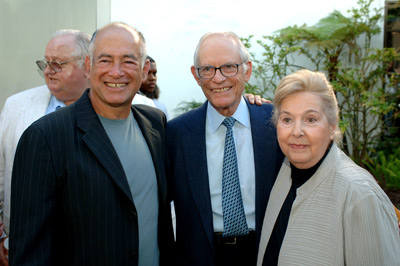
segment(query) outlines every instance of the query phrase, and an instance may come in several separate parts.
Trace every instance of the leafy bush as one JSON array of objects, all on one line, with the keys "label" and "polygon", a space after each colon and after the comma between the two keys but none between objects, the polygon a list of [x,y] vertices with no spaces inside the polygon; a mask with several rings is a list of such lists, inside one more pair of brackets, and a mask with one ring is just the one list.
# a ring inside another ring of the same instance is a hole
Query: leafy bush
[{"label": "leafy bush", "polygon": [[[280,30],[269,36],[263,36],[263,40],[256,40],[263,50],[261,58],[251,53],[252,61],[254,62],[253,73],[256,81],[247,85],[246,91],[269,98],[273,96],[276,86],[283,77],[301,68],[307,68],[312,70],[325,72],[337,95],[341,112],[341,120],[340,127],[344,135],[343,142],[345,152],[353,158],[357,164],[362,164],[385,135],[399,133],[393,122],[399,117],[399,109],[396,105],[400,97],[398,86],[400,80],[399,75],[390,72],[395,61],[399,59],[399,54],[392,48],[375,49],[372,44],[372,37],[380,33],[379,22],[383,17],[383,9],[370,9],[373,0],[358,0],[358,8],[350,9],[348,18],[336,10],[313,26],[305,25],[288,27]],[[243,38],[245,45],[251,49],[251,35],[247,38]]]},{"label": "leafy bush", "polygon": [[367,156],[367,158],[364,162],[368,169],[382,186],[391,189],[400,189],[400,147],[397,145],[397,149],[393,149],[395,153],[386,153],[382,150],[378,152],[373,158]]},{"label": "leafy bush", "polygon": [[198,102],[194,100],[190,101],[183,101],[178,104],[178,105],[174,110],[174,112],[178,115],[184,113],[188,111],[196,108],[202,105],[204,103],[202,102]]}]

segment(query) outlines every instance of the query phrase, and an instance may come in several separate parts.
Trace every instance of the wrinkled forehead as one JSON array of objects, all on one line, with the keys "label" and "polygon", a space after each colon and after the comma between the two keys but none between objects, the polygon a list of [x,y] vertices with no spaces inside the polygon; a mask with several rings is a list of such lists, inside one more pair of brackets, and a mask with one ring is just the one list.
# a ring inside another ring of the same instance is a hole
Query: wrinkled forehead
[{"label": "wrinkled forehead", "polygon": [[93,55],[95,58],[101,55],[106,54],[110,56],[119,56],[128,55],[133,57],[139,60],[142,58],[141,48],[140,37],[137,32],[131,30],[123,27],[108,27],[98,32],[93,44]]}]

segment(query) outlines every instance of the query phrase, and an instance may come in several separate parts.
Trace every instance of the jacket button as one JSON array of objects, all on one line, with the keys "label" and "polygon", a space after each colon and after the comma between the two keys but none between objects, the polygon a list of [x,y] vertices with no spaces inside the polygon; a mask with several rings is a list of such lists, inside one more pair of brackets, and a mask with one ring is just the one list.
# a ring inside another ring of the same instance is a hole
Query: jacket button
[{"label": "jacket button", "polygon": [[131,219],[135,219],[137,216],[137,214],[133,209],[130,213],[130,215]]}]

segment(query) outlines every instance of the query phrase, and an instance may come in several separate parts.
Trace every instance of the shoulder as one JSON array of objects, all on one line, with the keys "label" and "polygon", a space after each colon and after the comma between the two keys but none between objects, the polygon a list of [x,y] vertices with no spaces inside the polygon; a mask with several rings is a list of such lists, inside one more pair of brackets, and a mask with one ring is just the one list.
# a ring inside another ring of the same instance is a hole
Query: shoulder
[{"label": "shoulder", "polygon": [[68,131],[75,130],[75,126],[73,129],[72,125],[76,125],[77,115],[76,107],[76,103],[71,104],[71,105],[61,108],[58,110],[42,116],[31,124],[31,126],[38,128],[42,131],[51,133],[53,136],[57,131],[57,134],[63,131]]},{"label": "shoulder", "polygon": [[193,109],[178,116],[168,121],[167,126],[167,130],[181,129],[183,125],[185,125],[190,128],[197,126],[201,126],[203,123],[205,127],[205,123],[207,107],[207,103],[209,102],[205,101],[207,102],[203,103],[200,107]]},{"label": "shoulder", "polygon": [[41,98],[46,97],[50,98],[51,94],[46,85],[42,85],[37,87],[26,90],[23,91],[15,94],[7,98],[6,103],[7,104],[17,104],[15,103],[21,104],[21,102],[29,101],[37,97]]},{"label": "shoulder", "polygon": [[[159,123],[163,125],[167,124],[166,123],[166,118],[164,112],[163,112],[159,109],[148,105],[142,104],[135,104],[131,106],[134,111],[134,115],[136,111],[139,116],[142,116],[149,120],[153,123]],[[135,117],[136,119],[139,117]]]},{"label": "shoulder", "polygon": [[152,99],[149,98],[145,96],[138,94],[136,94],[133,99],[132,102],[132,104],[136,105],[141,104],[147,105],[149,106],[156,107]]},{"label": "shoulder", "polygon": [[252,116],[261,117],[265,119],[270,119],[272,115],[273,109],[273,105],[269,103],[264,103],[260,106],[255,104],[251,104],[246,100],[247,105],[250,113]]},{"label": "shoulder", "polygon": [[347,199],[350,201],[358,201],[366,198],[367,197],[376,197],[383,201],[387,201],[388,199],[385,193],[372,175],[366,170],[358,165],[342,151],[338,147],[336,152],[337,152],[335,172],[335,178],[338,183],[347,188]]}]

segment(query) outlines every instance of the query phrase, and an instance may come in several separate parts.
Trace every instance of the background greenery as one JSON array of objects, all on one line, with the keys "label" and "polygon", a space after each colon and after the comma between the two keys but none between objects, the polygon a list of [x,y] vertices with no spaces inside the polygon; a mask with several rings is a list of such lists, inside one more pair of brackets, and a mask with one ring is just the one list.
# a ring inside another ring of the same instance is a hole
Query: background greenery
[{"label": "background greenery", "polygon": [[[372,38],[381,32],[379,24],[384,18],[384,13],[382,9],[371,9],[372,0],[360,0],[357,7],[350,9],[346,17],[336,10],[314,25],[291,26],[277,31],[272,36],[263,36],[262,40],[257,40],[257,44],[261,46],[263,51],[261,56],[251,53],[254,64],[253,73],[255,81],[246,85],[246,92],[262,95],[267,98],[272,98],[276,87],[281,78],[301,68],[324,72],[333,86],[337,95],[341,112],[341,117],[340,127],[344,136],[343,141],[343,150],[358,164],[367,168],[385,189],[400,189],[399,104],[399,75],[394,71],[399,59],[399,53],[393,48],[385,48],[381,49],[373,47]],[[242,39],[250,52],[252,47],[251,42],[253,35]]]}]

